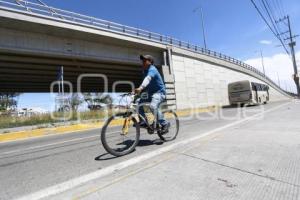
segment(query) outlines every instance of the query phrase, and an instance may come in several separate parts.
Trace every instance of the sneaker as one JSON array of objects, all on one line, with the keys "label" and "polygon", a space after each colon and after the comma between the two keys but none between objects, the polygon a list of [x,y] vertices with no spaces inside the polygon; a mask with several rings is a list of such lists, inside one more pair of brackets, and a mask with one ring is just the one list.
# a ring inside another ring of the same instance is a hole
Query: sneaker
[{"label": "sneaker", "polygon": [[161,133],[164,134],[168,133],[170,125],[169,121],[167,124],[163,125],[162,125],[161,129]]}]

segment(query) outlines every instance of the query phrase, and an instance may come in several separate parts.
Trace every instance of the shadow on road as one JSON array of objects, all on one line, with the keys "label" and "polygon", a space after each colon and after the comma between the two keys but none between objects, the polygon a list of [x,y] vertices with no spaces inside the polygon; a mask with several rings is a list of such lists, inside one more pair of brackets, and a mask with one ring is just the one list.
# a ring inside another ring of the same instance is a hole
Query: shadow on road
[{"label": "shadow on road", "polygon": [[[164,142],[163,141],[159,139],[154,139],[156,140],[140,140],[138,145],[137,146],[141,147],[155,145],[162,145]],[[117,157],[114,156],[108,153],[105,153],[100,155],[96,157],[95,156],[95,161],[102,161],[109,160],[117,158]]]},{"label": "shadow on road", "polygon": [[102,161],[109,160],[117,158],[117,157],[114,156],[108,153],[103,153],[105,154],[100,155],[95,158],[95,161]]},{"label": "shadow on road", "polygon": [[141,146],[141,147],[145,146],[158,145],[162,145],[164,142],[163,141],[159,139],[154,139],[156,140],[140,140],[138,145],[136,146]]},{"label": "shadow on road", "polygon": [[223,109],[236,108],[252,107],[256,106],[257,105],[253,105],[247,104],[245,105],[228,105],[222,106]]}]

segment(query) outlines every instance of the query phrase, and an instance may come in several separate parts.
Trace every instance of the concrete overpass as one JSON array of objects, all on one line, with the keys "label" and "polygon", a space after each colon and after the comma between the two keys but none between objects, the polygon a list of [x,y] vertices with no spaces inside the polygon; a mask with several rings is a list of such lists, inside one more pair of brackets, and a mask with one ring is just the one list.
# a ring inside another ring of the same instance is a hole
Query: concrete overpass
[{"label": "concrete overpass", "polygon": [[[77,79],[80,74],[93,73],[105,74],[108,78],[108,91],[112,91],[114,81],[132,81],[137,86],[140,82],[140,62],[138,58],[138,54],[152,54],[156,59],[156,64],[162,72],[168,91],[168,103],[179,108],[187,108],[192,105],[197,106],[223,104],[228,104],[227,86],[230,82],[247,79],[253,81],[267,83],[270,87],[270,97],[271,101],[289,98],[288,94],[279,87],[270,79],[254,68],[240,61],[225,55],[206,49],[166,36],[155,33],[102,20],[87,16],[50,7],[29,1],[0,0],[0,92],[49,92],[51,82],[57,79],[58,68],[63,65],[65,69],[65,80],[71,82],[76,92]],[[98,78],[90,78],[83,81],[83,91],[103,91],[103,81]],[[121,85],[116,88],[118,92],[130,90],[128,85]]]}]

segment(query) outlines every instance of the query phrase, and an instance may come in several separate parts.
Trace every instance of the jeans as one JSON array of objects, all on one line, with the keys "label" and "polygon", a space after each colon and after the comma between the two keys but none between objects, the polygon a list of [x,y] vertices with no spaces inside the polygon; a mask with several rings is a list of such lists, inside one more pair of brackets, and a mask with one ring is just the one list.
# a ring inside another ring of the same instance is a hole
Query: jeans
[{"label": "jeans", "polygon": [[163,115],[160,109],[159,110],[160,105],[165,99],[166,98],[165,94],[159,92],[148,96],[147,98],[141,98],[138,104],[138,109],[139,113],[143,118],[147,120],[144,109],[143,104],[148,103],[150,103],[150,109],[154,116],[156,115],[157,117],[158,123],[163,126],[169,123],[165,120]]}]

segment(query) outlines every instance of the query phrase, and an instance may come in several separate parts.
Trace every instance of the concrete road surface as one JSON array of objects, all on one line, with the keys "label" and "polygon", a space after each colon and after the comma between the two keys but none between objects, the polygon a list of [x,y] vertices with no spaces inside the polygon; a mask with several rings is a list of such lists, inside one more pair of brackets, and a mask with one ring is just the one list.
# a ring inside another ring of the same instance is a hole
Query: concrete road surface
[{"label": "concrete road surface", "polygon": [[105,153],[99,139],[100,129],[91,131],[0,144],[0,199],[11,199],[15,198],[32,199],[44,198],[49,199],[252,199],[300,199],[300,102],[278,102],[267,105],[248,107],[242,112],[237,108],[225,108],[215,113],[205,113],[188,119],[182,118],[179,136],[175,141],[163,143],[154,135],[142,134],[141,142],[134,153],[120,158],[115,158]]}]

